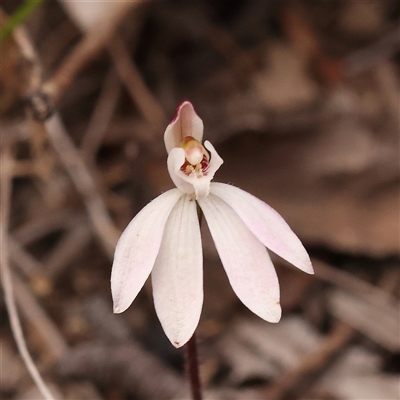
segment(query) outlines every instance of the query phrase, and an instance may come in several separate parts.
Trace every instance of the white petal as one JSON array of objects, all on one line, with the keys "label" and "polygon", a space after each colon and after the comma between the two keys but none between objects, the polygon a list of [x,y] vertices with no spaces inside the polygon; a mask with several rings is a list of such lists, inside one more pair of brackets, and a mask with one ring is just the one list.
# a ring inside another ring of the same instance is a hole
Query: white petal
[{"label": "white petal", "polygon": [[123,232],[117,244],[115,252],[111,276],[111,288],[114,305],[114,312],[119,313],[125,311],[133,301],[144,284],[152,269],[160,247],[165,225],[169,215],[174,206],[182,195],[180,191],[175,188],[164,193],[152,201],[138,213]]},{"label": "white petal", "polygon": [[269,249],[287,261],[303,271],[312,275],[313,271],[310,259],[307,252],[299,239],[294,233],[285,221],[273,208],[254,196],[236,187],[221,183],[211,183],[211,192],[225,201],[228,205],[232,207],[252,233]]},{"label": "white petal", "polygon": [[229,279],[231,286],[239,298],[249,309],[260,317],[270,322],[278,322],[281,316],[281,310],[279,302],[279,285],[276,273],[267,251],[260,241],[250,232],[233,209],[217,196],[210,194],[207,198],[198,200],[205,217],[218,252]]},{"label": "white petal", "polygon": [[207,139],[204,143],[204,145],[211,155],[211,159],[207,170],[207,176],[212,180],[216,172],[221,166],[224,162],[222,158],[221,158],[212,144]]},{"label": "white petal", "polygon": [[208,196],[210,188],[210,183],[213,178],[215,173],[223,163],[222,159],[216,151],[212,144],[208,141],[205,141],[205,147],[211,152],[211,159],[206,174],[201,177],[192,176],[188,176],[180,169],[185,161],[185,152],[181,147],[173,148],[169,153],[167,161],[168,170],[172,180],[178,189],[187,194],[195,194],[196,199]]},{"label": "white petal", "polygon": [[195,191],[193,184],[190,182],[189,177],[180,170],[185,161],[185,150],[179,147],[176,147],[171,150],[168,155],[167,162],[168,171],[173,182],[179,190],[185,193],[190,194],[194,193]]},{"label": "white petal", "polygon": [[200,230],[195,201],[190,201],[188,195],[181,198],[173,209],[166,224],[162,244],[152,272],[153,293],[156,311],[162,326],[168,338],[175,347],[181,347],[191,338],[199,322],[203,300],[202,253]]},{"label": "white petal", "polygon": [[164,134],[164,140],[167,152],[169,153],[173,148],[178,147],[186,136],[191,136],[200,142],[202,142],[203,132],[204,128],[202,119],[196,114],[192,104],[188,101],[185,101],[178,106],[175,116],[169,125],[168,125]]}]

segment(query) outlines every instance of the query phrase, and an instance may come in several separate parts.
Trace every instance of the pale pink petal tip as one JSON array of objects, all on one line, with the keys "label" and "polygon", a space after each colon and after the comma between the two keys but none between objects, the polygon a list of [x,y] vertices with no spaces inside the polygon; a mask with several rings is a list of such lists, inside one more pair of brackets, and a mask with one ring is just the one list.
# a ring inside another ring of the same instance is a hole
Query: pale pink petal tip
[{"label": "pale pink petal tip", "polygon": [[119,306],[115,306],[113,312],[117,314],[122,312],[121,311],[121,310]]},{"label": "pale pink petal tip", "polygon": [[177,120],[180,115],[182,108],[187,107],[191,107],[191,108],[194,112],[194,108],[191,102],[187,100],[183,100],[177,107],[174,116],[170,123],[171,124]]},{"label": "pale pink petal tip", "polygon": [[280,321],[282,314],[282,310],[280,304],[280,302],[276,302],[276,304],[272,306],[271,307],[269,318],[267,321],[271,323],[277,323]]},{"label": "pale pink petal tip", "polygon": [[271,207],[264,202],[252,195],[236,187],[221,183],[211,183],[211,192],[225,201],[229,206],[233,208],[250,231],[269,249],[290,263],[304,272],[310,274],[314,273],[310,258],[306,250],[301,242],[282,217]]},{"label": "pale pink petal tip", "polygon": [[183,101],[178,107],[174,117],[169,125],[168,125],[164,134],[164,140],[167,152],[169,153],[174,147],[179,147],[181,143],[186,136],[191,136],[200,142],[202,141],[204,127],[202,119],[196,113],[192,104],[188,101]]}]

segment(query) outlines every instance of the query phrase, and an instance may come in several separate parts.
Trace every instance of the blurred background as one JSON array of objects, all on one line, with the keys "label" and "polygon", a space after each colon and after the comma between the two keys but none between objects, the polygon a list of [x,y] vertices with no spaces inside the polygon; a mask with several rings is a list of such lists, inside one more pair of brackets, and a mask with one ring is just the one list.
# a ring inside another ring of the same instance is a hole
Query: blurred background
[{"label": "blurred background", "polygon": [[[25,339],[33,359],[58,399],[126,400],[187,398],[182,351],[172,347],[156,319],[149,281],[127,312],[113,316],[109,282],[113,252],[120,233],[136,213],[152,199],[173,186],[167,171],[163,134],[179,103],[188,98],[205,124],[204,138],[211,141],[225,161],[214,180],[233,184],[261,198],[277,210],[299,236],[312,257],[316,276],[303,275],[280,259],[274,258],[281,284],[283,319],[275,325],[257,319],[233,294],[205,225],[203,230],[205,299],[198,335],[202,379],[207,399],[363,399],[400,400],[399,269],[399,141],[400,1],[300,0],[128,1],[124,2],[0,0],[1,44],[0,104],[1,122],[1,177],[2,273],[9,267]],[[41,399],[18,354],[3,296],[0,301],[0,341],[1,349],[0,398],[7,399]]]}]

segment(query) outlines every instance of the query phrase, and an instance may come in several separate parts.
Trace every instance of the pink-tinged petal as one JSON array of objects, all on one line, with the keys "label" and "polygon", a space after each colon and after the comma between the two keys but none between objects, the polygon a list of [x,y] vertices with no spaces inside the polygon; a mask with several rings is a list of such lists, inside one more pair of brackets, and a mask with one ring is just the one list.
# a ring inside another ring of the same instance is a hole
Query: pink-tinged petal
[{"label": "pink-tinged petal", "polygon": [[279,283],[274,267],[266,249],[262,244],[248,229],[233,209],[217,196],[210,194],[207,198],[197,200],[206,219],[217,250],[232,287],[239,298],[249,309],[260,317],[270,322],[279,322],[281,315],[281,308],[279,302]]},{"label": "pink-tinged petal", "polygon": [[167,163],[168,170],[172,180],[178,189],[187,194],[193,194],[196,199],[208,196],[210,189],[210,183],[213,178],[215,173],[223,163],[222,159],[218,154],[212,144],[208,141],[205,141],[205,147],[211,152],[211,159],[205,174],[201,177],[187,175],[180,169],[185,161],[185,150],[179,147],[173,148],[169,153]]},{"label": "pink-tinged petal", "polygon": [[201,119],[196,113],[192,104],[188,101],[184,101],[177,108],[175,116],[169,125],[168,125],[164,134],[164,140],[167,152],[169,153],[173,148],[178,147],[186,136],[191,136],[200,142],[202,142],[203,133],[204,127]]},{"label": "pink-tinged petal", "polygon": [[159,253],[152,272],[153,295],[157,314],[166,335],[175,347],[181,347],[191,338],[199,322],[203,301],[202,252],[200,230],[195,201],[191,201],[187,195],[181,197],[169,216],[165,229]]},{"label": "pink-tinged petal", "polygon": [[306,273],[313,274],[313,268],[308,254],[298,237],[294,233],[282,217],[271,207],[256,197],[236,187],[221,183],[211,183],[211,192],[226,202],[229,206],[233,208],[251,232],[269,249],[287,261]]},{"label": "pink-tinged petal", "polygon": [[114,313],[120,313],[126,310],[133,301],[143,286],[152,269],[160,247],[166,222],[171,211],[182,195],[178,189],[172,189],[162,194],[151,202],[139,212],[129,224],[122,234],[117,244],[115,252],[111,276],[111,288],[114,305]]}]

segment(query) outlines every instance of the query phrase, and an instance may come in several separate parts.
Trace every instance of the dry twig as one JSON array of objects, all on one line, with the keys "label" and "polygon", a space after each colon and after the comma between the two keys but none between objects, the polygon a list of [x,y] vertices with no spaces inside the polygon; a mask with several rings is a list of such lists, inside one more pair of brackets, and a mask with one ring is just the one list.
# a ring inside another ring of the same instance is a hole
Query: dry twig
[{"label": "dry twig", "polygon": [[45,344],[45,349],[52,361],[58,360],[66,351],[68,347],[62,335],[52,320],[48,316],[38,302],[36,298],[32,293],[28,286],[14,274],[13,278],[16,291],[16,299],[21,310],[26,320],[30,322],[37,332],[39,332]]},{"label": "dry twig", "polygon": [[82,225],[75,219],[77,224],[74,228],[70,229],[54,248],[47,256],[43,266],[49,278],[54,279],[58,277],[69,263],[88,245],[92,238],[92,235],[88,226],[86,225]]},{"label": "dry twig", "polygon": [[115,64],[115,66],[119,74],[135,103],[141,111],[150,125],[154,127],[155,132],[162,132],[166,125],[168,120],[162,108],[156,99],[147,88],[139,72],[132,61],[123,41],[119,36],[115,35],[109,43],[108,42],[107,48]]},{"label": "dry twig", "polygon": [[132,393],[144,398],[153,399],[187,398],[187,388],[182,378],[165,366],[153,355],[142,349],[139,343],[132,339],[128,328],[122,319],[112,313],[108,304],[99,297],[88,299],[84,309],[85,319],[89,321],[93,329],[98,335],[99,341],[80,345],[66,353],[59,364],[60,374],[67,377],[89,378],[103,383],[108,382],[121,390]]},{"label": "dry twig", "polygon": [[54,148],[76,187],[83,197],[88,212],[95,231],[100,239],[109,257],[112,257],[120,232],[115,226],[109,215],[103,200],[97,189],[95,180],[87,167],[66,131],[58,115],[54,115],[45,122],[44,126],[47,131],[51,143]]},{"label": "dry twig", "polygon": [[295,368],[275,381],[273,385],[266,390],[266,398],[270,400],[291,399],[294,397],[294,392],[298,396],[303,387],[305,382],[309,383],[310,379],[317,374],[331,362],[334,356],[345,347],[357,332],[355,330],[342,322],[338,322],[336,326],[332,330],[322,341],[319,347]]},{"label": "dry twig", "polygon": [[363,296],[367,299],[371,299],[371,302],[385,304],[395,302],[395,300],[391,294],[381,289],[380,287],[374,286],[359,278],[348,273],[348,272],[332,267],[328,264],[316,259],[312,260],[315,270],[315,276],[318,278],[328,282],[333,283],[339,287],[349,292]]},{"label": "dry twig", "polygon": [[125,17],[130,14],[132,10],[142,4],[142,1],[128,1],[124,2],[120,2],[118,7],[115,8],[115,12],[111,14],[107,20],[102,24],[101,29],[95,28],[88,31],[83,40],[74,48],[73,52],[69,55],[68,59],[64,61],[54,76],[44,84],[44,89],[54,100],[57,103],[82,69],[89,63],[102,51],[114,32],[116,28]]},{"label": "dry twig", "polygon": [[121,86],[116,72],[113,68],[106,76],[103,88],[97,101],[92,115],[82,141],[81,146],[83,157],[94,164],[94,158],[99,147],[106,132],[111,119],[116,107],[119,96],[121,92]]},{"label": "dry twig", "polygon": [[378,64],[383,60],[388,59],[397,53],[400,48],[400,24],[398,20],[394,26],[395,27],[386,33],[386,34],[370,45],[362,49],[355,52],[344,59],[345,74],[350,77],[360,73],[365,70]]},{"label": "dry twig", "polygon": [[10,213],[12,178],[12,163],[11,148],[8,146],[2,150],[2,162],[0,175],[1,191],[0,233],[1,261],[2,283],[7,308],[9,315],[12,331],[22,358],[32,378],[43,396],[47,400],[52,400],[54,397],[43,380],[30,355],[24,339],[21,325],[18,314],[14,296],[11,273],[9,264],[8,245],[7,234],[8,236],[8,226]]},{"label": "dry twig", "polygon": [[372,297],[360,296],[355,293],[349,293],[339,289],[336,289],[329,292],[328,297],[330,310],[333,315],[364,334],[367,337],[371,339],[393,352],[397,352],[400,350],[399,329],[400,316],[399,315],[399,303],[392,304],[388,303],[382,303]]},{"label": "dry twig", "polygon": [[41,274],[42,274],[41,265],[32,255],[25,251],[22,245],[9,234],[8,240],[8,244],[10,253],[10,260],[17,265],[26,277],[33,279]]},{"label": "dry twig", "polygon": [[54,231],[66,228],[64,227],[72,227],[70,223],[73,217],[84,218],[83,214],[77,214],[71,210],[67,210],[63,209],[48,213],[45,215],[27,222],[13,231],[12,236],[22,245],[26,245],[45,236]]}]

